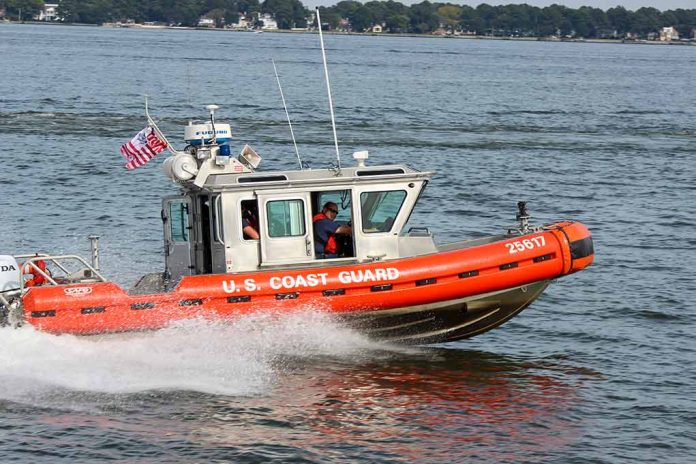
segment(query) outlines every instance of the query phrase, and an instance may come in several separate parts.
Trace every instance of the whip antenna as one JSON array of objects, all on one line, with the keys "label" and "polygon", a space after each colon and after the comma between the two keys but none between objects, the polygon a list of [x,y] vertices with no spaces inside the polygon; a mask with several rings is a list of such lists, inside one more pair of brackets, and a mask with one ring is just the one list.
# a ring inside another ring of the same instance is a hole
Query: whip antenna
[{"label": "whip antenna", "polygon": [[293,130],[291,121],[282,89],[282,87],[274,60],[272,59],[273,66],[275,75],[284,107],[293,143],[296,153],[299,165],[301,171],[303,168],[301,158],[299,152]]},{"label": "whip antenna", "polygon": [[319,33],[324,67],[326,84],[327,88],[331,119],[336,152],[339,174],[341,169],[340,154],[338,144],[332,99],[328,70],[326,56],[323,39],[322,26],[320,18],[319,7],[317,7],[316,10],[317,20]]}]

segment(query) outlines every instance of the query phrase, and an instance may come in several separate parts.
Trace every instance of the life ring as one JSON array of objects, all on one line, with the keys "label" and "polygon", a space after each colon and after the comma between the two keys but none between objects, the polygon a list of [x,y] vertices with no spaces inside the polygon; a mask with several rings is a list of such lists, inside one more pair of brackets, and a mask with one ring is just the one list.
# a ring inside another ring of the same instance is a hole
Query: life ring
[{"label": "life ring", "polygon": [[[34,272],[34,268],[28,264],[22,265],[22,276],[32,276],[24,282],[24,286],[27,287],[41,286],[47,282],[47,278],[39,272]],[[50,272],[47,268],[44,260],[33,261],[34,266],[40,270],[45,274],[50,276]]]}]

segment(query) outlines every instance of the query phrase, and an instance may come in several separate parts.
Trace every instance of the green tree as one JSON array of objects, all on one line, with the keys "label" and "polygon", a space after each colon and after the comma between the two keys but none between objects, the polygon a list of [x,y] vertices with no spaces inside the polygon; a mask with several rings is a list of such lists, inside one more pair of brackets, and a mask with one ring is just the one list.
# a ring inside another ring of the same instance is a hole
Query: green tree
[{"label": "green tree", "polygon": [[339,14],[341,18],[348,18],[350,14],[351,14],[361,7],[362,5],[360,2],[352,0],[343,0],[336,4],[333,8]]},{"label": "green tree", "polygon": [[607,16],[610,25],[619,36],[624,36],[628,32],[630,32],[631,18],[631,13],[622,6],[617,6],[619,7],[611,8],[607,11]]},{"label": "green tree", "polygon": [[613,32],[610,26],[606,13],[602,9],[583,6],[579,10],[585,13],[589,19],[588,22],[589,31],[586,37],[601,38],[609,37]]},{"label": "green tree", "polygon": [[439,23],[436,12],[436,6],[426,0],[420,3],[412,5],[410,9],[410,13],[411,31],[417,33],[429,33],[436,29],[439,25]]},{"label": "green tree", "polygon": [[555,4],[541,9],[541,16],[539,25],[537,29],[538,36],[549,36],[564,32],[560,29],[565,26],[564,7]]},{"label": "green tree", "polygon": [[696,27],[696,9],[687,10],[683,9],[676,9],[676,10],[664,12],[661,21],[661,26],[666,27],[675,26],[683,37],[692,37],[693,32]]},{"label": "green tree", "polygon": [[112,14],[110,15],[114,20],[119,21],[133,20],[138,22],[147,20],[142,9],[137,7],[139,6],[131,0],[112,0]]},{"label": "green tree", "polygon": [[571,25],[573,35],[577,37],[589,37],[592,30],[591,24],[592,20],[588,12],[582,9],[576,10],[571,9],[567,11],[567,18]]},{"label": "green tree", "polygon": [[490,5],[484,3],[476,6],[476,12],[478,17],[480,21],[480,27],[478,30],[478,34],[488,34],[495,35],[494,33],[493,26],[495,21],[496,13],[496,9]]},{"label": "green tree", "polygon": [[457,5],[449,4],[445,4],[438,7],[436,13],[440,23],[441,23],[451,30],[455,30],[459,26],[462,7]]},{"label": "green tree", "polygon": [[59,16],[64,17],[67,22],[94,24],[100,24],[111,20],[114,12],[113,5],[110,0],[64,0],[59,3],[58,12]]},{"label": "green tree", "polygon": [[484,29],[483,20],[478,16],[478,11],[473,8],[469,6],[462,6],[460,14],[460,24],[462,29],[467,31],[481,33]]},{"label": "green tree", "polygon": [[388,0],[387,2],[384,2],[385,12],[384,19],[386,30],[393,33],[402,33],[408,31],[410,25],[409,8],[403,4],[392,0]]},{"label": "green tree", "polygon": [[0,6],[5,8],[6,15],[13,19],[20,19],[20,11],[22,20],[30,20],[42,10],[44,6],[44,0],[7,0],[0,5]]},{"label": "green tree", "polygon": [[265,0],[261,6],[261,12],[273,15],[280,29],[290,29],[294,27],[306,27],[306,18],[309,13],[304,6],[299,0]]},{"label": "green tree", "polygon": [[[328,27],[328,29],[336,29],[338,26],[342,18],[339,12],[333,7],[319,7],[319,11],[322,22],[322,28],[325,29]],[[316,19],[315,22],[312,26],[316,26]]]},{"label": "green tree", "polygon": [[167,18],[167,22],[176,24],[180,24],[184,26],[196,26],[203,13],[200,3],[195,0],[180,0],[175,2],[172,10],[168,12],[165,11],[165,17]]},{"label": "green tree", "polygon": [[660,27],[661,21],[661,15],[660,11],[654,8],[640,8],[632,14],[631,28],[630,26],[631,32],[634,32],[644,36],[651,32],[657,32]]}]

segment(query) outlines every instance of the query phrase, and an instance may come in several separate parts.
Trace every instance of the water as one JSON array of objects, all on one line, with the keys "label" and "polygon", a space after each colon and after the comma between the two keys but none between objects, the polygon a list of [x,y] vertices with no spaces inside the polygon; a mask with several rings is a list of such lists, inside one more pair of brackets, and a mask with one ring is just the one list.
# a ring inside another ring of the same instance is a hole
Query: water
[{"label": "water", "polygon": [[[438,172],[410,223],[434,227],[441,242],[496,233],[514,221],[516,200],[527,199],[536,223],[570,218],[585,222],[595,234],[596,262],[589,270],[557,281],[532,307],[502,327],[480,337],[443,346],[406,349],[372,342],[313,313],[280,319],[257,315],[225,326],[190,320],[157,333],[97,338],[55,337],[28,328],[0,331],[0,459],[4,462],[93,462],[101,459],[134,462],[694,462],[696,444],[696,351],[694,347],[696,168],[693,160],[696,134],[695,47],[682,47],[369,37],[327,36],[327,45],[343,163],[350,164],[353,150],[370,150],[368,164],[402,162]],[[108,276],[127,287],[144,273],[162,269],[160,197],[176,191],[160,172],[161,156],[140,171],[126,172],[117,148],[144,126],[143,95],[149,94],[152,113],[175,141],[188,117],[204,117],[204,104],[221,104],[219,118],[230,121],[238,141],[255,147],[267,167],[292,168],[297,164],[270,60],[276,60],[303,158],[315,168],[329,166],[335,156],[317,36],[307,35],[0,25],[0,148],[4,156],[0,178],[0,247],[6,254],[38,250],[87,254],[89,232],[102,235],[102,267]]]}]

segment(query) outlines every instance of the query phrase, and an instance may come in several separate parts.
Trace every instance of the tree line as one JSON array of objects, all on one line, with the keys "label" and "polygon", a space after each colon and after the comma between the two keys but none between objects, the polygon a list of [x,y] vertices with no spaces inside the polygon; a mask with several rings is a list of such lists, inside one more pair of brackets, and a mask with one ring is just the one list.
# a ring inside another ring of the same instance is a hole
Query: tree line
[{"label": "tree line", "polygon": [[[645,38],[664,27],[673,26],[684,36],[691,37],[696,25],[696,9],[680,9],[661,11],[655,8],[641,8],[633,12],[620,6],[605,10],[586,6],[575,9],[555,4],[544,8],[521,4],[493,6],[484,3],[475,7],[426,1],[408,6],[392,0],[361,3],[353,0],[343,0],[333,6],[319,8],[325,29],[367,32],[379,25],[385,33],[410,33],[457,32],[497,36],[542,37],[554,35],[589,38],[611,38],[624,37],[628,34]],[[255,17],[257,13],[268,13],[274,17],[280,29],[305,28],[313,13],[297,0],[60,0],[58,14],[65,22],[97,24],[131,20],[138,23],[153,22],[173,25],[196,26],[201,17],[213,19],[217,27],[238,22],[240,15]],[[0,0],[0,10],[4,10],[6,16],[16,20],[20,9],[25,20],[43,8],[43,0]]]}]

